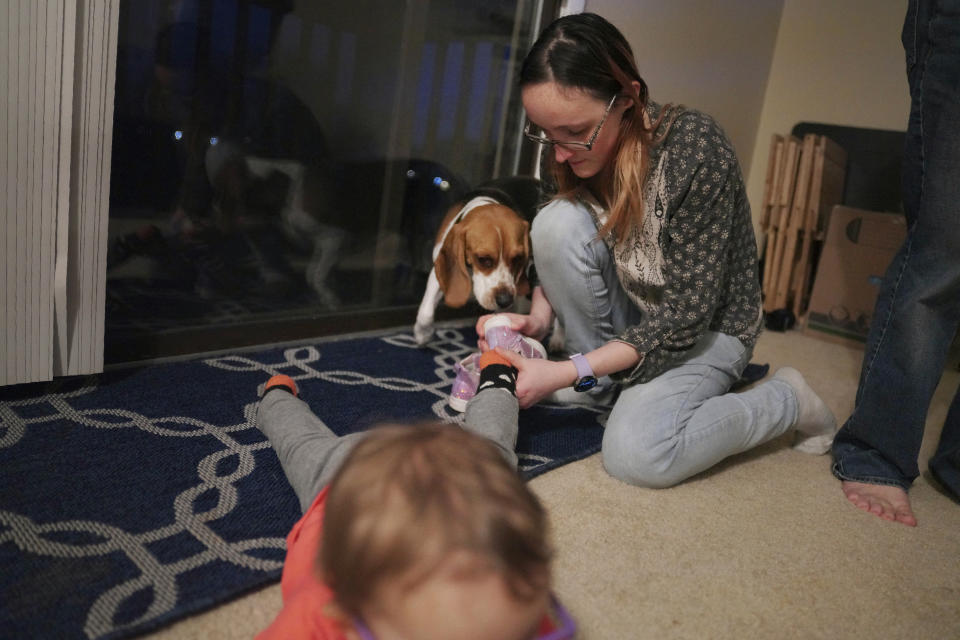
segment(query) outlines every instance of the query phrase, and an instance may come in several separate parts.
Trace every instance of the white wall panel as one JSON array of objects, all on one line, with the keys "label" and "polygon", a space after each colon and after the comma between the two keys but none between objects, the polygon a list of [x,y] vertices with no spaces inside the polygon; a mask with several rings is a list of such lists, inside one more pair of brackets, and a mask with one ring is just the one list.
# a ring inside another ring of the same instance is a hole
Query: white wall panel
[{"label": "white wall panel", "polygon": [[1,0],[0,5],[0,89],[5,94],[0,100],[0,171],[4,190],[0,200],[2,229],[0,271],[0,385],[49,380],[54,376],[102,371],[106,236],[118,13],[117,0]]}]

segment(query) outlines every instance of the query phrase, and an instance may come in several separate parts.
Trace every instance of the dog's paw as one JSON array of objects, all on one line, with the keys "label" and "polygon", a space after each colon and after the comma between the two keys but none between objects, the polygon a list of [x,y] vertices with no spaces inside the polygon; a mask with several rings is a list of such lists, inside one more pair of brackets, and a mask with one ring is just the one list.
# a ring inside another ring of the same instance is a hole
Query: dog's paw
[{"label": "dog's paw", "polygon": [[413,332],[414,339],[417,345],[421,347],[426,345],[434,335],[434,328],[432,324],[424,324],[418,323],[414,325]]}]

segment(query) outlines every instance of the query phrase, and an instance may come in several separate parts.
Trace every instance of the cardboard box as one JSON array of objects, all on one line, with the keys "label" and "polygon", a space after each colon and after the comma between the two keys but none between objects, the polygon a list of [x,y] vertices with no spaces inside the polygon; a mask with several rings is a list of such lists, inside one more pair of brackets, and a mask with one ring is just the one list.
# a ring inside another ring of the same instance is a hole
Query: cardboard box
[{"label": "cardboard box", "polygon": [[831,211],[826,236],[820,257],[804,329],[805,334],[862,348],[865,343],[880,285],[887,268],[907,236],[906,220],[902,214],[869,211],[837,205]]}]

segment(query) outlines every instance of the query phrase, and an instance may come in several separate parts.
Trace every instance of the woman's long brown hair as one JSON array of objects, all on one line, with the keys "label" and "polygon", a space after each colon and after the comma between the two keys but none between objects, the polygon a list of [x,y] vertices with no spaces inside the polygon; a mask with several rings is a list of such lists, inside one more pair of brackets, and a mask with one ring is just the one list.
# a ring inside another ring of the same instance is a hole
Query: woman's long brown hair
[{"label": "woman's long brown hair", "polygon": [[[632,101],[632,105],[626,109],[620,122],[618,140],[611,165],[603,169],[593,194],[609,212],[608,220],[598,233],[602,238],[611,233],[615,241],[625,238],[632,226],[640,224],[644,216],[643,193],[649,166],[650,149],[666,136],[666,131],[659,137],[654,136],[664,119],[669,117],[667,131],[676,113],[672,105],[665,105],[656,120],[648,124],[645,115],[648,103],[648,87],[639,74],[631,47],[619,30],[597,14],[583,13],[558,18],[544,30],[524,60],[520,75],[520,88],[552,81],[564,89],[581,91],[602,102],[608,102],[615,94]],[[565,163],[556,163],[555,154],[550,153],[546,163],[558,186],[557,197],[571,198],[586,186]]]}]

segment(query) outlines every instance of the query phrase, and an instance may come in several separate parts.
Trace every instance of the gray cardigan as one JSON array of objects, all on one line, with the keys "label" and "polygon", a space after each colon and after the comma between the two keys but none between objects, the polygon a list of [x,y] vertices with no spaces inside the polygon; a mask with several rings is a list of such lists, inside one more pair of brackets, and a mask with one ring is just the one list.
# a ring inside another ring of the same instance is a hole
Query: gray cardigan
[{"label": "gray cardigan", "polygon": [[[762,326],[761,298],[757,262],[757,249],[746,190],[738,161],[727,137],[711,116],[689,109],[680,110],[665,139],[652,150],[644,193],[645,210],[643,222],[615,247],[609,237],[605,239],[613,254],[621,284],[643,313],[641,323],[628,327],[618,339],[635,347],[642,359],[633,369],[615,374],[615,378],[626,383],[650,381],[679,362],[707,331],[718,331],[739,338],[748,348],[754,344]],[[608,215],[595,201],[583,200],[592,209],[598,229]],[[661,106],[651,102],[647,108],[652,121],[657,119]],[[662,135],[664,123],[656,133]]]}]

